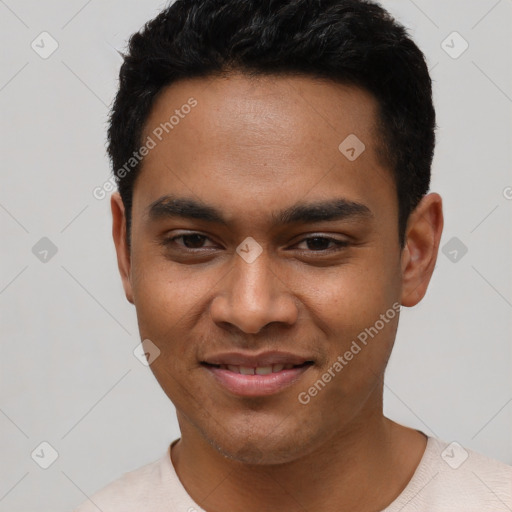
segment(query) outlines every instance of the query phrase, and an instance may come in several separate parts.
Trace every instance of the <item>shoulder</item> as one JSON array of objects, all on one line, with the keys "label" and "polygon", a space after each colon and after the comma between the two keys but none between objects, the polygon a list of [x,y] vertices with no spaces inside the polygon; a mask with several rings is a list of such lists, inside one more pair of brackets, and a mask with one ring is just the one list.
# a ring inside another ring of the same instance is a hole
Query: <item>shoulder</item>
[{"label": "shoulder", "polygon": [[427,510],[477,512],[506,512],[512,510],[512,466],[467,448],[456,442],[449,443],[429,436],[426,450],[422,459],[411,480],[402,493],[384,512],[394,512],[400,510],[414,512]]},{"label": "shoulder", "polygon": [[433,464],[434,468],[439,467],[439,474],[453,481],[465,486],[471,485],[473,494],[481,492],[482,496],[492,494],[506,498],[509,503],[512,498],[512,466],[462,446],[456,442],[448,443],[438,439],[434,439],[433,448],[433,455],[437,457],[437,465]]},{"label": "shoulder", "polygon": [[73,512],[108,512],[125,512],[132,511],[143,512],[153,510],[161,502],[162,494],[167,488],[163,486],[164,482],[169,483],[170,479],[167,478],[166,455],[157,460],[124,474],[119,478],[103,487],[91,496],[77,508]]}]

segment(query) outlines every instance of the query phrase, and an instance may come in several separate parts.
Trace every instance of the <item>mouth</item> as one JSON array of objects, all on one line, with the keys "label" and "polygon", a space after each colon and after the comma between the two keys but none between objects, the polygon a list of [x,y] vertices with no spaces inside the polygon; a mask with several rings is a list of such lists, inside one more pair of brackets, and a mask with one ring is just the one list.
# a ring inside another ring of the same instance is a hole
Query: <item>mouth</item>
[{"label": "mouth", "polygon": [[299,364],[285,363],[266,364],[265,366],[255,366],[201,362],[201,364],[213,378],[215,383],[219,384],[223,389],[237,396],[244,397],[257,397],[273,395],[283,391],[297,382],[308,369],[314,365],[314,361],[305,361]]},{"label": "mouth", "polygon": [[212,368],[216,368],[244,375],[268,375],[272,373],[278,373],[284,370],[288,370],[296,368],[301,368],[307,366],[312,365],[314,361],[305,361],[304,363],[298,364],[275,364],[263,366],[247,366],[227,364],[215,364],[204,362],[200,363],[204,366]]}]

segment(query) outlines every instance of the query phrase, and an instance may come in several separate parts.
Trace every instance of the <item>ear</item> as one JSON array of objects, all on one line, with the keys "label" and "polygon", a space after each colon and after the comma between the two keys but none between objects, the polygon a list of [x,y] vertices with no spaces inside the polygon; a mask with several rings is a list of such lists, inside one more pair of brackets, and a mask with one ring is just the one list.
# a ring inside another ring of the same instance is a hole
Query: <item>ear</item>
[{"label": "ear", "polygon": [[126,222],[124,205],[120,193],[116,192],[111,195],[111,207],[113,222],[112,233],[116,250],[118,266],[127,300],[133,304],[133,292],[131,282],[131,268],[130,253],[126,241]]},{"label": "ear", "polygon": [[402,288],[401,305],[411,307],[419,303],[425,294],[436,263],[443,226],[442,198],[436,193],[430,193],[423,197],[419,204],[411,214],[407,224],[405,243],[401,258],[402,272]]}]

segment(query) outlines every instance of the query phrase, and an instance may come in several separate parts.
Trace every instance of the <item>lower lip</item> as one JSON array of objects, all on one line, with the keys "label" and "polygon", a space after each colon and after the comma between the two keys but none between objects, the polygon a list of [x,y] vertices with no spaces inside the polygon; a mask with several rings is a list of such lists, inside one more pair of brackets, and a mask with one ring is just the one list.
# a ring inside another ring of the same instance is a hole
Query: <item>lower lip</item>
[{"label": "lower lip", "polygon": [[282,370],[278,372],[265,375],[244,375],[227,370],[211,366],[205,366],[206,369],[211,372],[215,379],[225,388],[232,393],[241,396],[252,397],[272,395],[288,387],[297,381],[300,377],[311,365]]}]

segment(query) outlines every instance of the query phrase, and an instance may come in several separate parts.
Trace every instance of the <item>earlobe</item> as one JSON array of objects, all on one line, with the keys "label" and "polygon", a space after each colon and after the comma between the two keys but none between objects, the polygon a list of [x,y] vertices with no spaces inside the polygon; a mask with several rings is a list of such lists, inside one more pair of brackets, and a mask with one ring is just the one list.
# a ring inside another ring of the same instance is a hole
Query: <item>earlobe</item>
[{"label": "earlobe", "polygon": [[112,233],[116,251],[118,266],[127,300],[133,304],[133,293],[131,281],[131,265],[130,252],[127,246],[126,239],[126,221],[124,205],[120,193],[116,192],[111,195],[112,227]]},{"label": "earlobe", "polygon": [[411,307],[419,303],[425,294],[435,267],[443,226],[442,198],[436,193],[430,193],[423,198],[411,215],[407,225],[405,246],[402,252],[402,293],[401,302],[403,306]]}]

